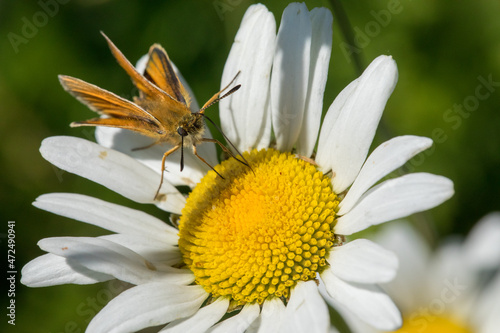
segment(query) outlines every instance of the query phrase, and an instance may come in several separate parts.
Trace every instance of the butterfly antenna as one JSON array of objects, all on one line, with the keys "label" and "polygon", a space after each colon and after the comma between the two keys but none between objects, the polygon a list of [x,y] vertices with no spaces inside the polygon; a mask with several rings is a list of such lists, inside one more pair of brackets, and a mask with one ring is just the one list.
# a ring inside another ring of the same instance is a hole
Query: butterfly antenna
[{"label": "butterfly antenna", "polygon": [[242,85],[238,85],[234,87],[229,91],[225,94],[223,96],[219,97],[219,95],[229,87],[234,82],[241,72],[242,71],[238,71],[238,72],[228,85],[211,97],[199,111],[199,113],[203,114],[205,110],[206,109],[212,105],[218,102],[222,99],[232,94],[238,90],[241,86]]},{"label": "butterfly antenna", "polygon": [[232,88],[232,89],[222,96],[217,98],[204,106],[200,109],[199,113],[204,113],[205,109],[209,108],[209,107],[232,94],[238,90],[241,86],[242,85],[238,85]]}]

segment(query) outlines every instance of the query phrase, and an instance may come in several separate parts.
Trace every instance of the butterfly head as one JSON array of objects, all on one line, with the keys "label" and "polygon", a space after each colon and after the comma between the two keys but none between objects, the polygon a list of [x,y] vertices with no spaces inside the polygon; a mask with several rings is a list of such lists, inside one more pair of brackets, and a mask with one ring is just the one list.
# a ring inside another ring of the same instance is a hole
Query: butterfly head
[{"label": "butterfly head", "polygon": [[184,145],[188,145],[197,144],[201,139],[204,132],[204,126],[203,115],[199,113],[188,113],[182,117],[178,123],[176,130],[181,137]]}]

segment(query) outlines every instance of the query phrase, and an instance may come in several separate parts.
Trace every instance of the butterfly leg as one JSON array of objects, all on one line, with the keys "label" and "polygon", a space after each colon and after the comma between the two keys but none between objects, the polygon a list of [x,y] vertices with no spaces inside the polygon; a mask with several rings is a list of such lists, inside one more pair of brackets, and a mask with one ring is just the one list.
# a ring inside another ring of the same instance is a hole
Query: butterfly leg
[{"label": "butterfly leg", "polygon": [[[196,145],[194,145],[192,146],[193,152],[193,154],[197,157],[208,166],[220,177],[223,179],[226,179],[218,173],[214,168],[214,167],[209,164],[206,160],[199,155],[198,156]],[[203,138],[202,141],[204,141]]]},{"label": "butterfly leg", "polygon": [[136,151],[140,150],[147,149],[154,146],[158,143],[158,141],[154,141],[154,142],[148,145],[141,147],[139,147],[131,149],[131,151]]},{"label": "butterfly leg", "polygon": [[154,200],[158,199],[159,192],[163,182],[165,167],[165,162],[167,157],[181,147],[180,143],[179,145],[174,146],[173,148],[164,153],[162,160],[161,169],[161,174],[160,183],[155,195]]},{"label": "butterfly leg", "polygon": [[239,155],[243,160],[238,159],[232,152],[219,141],[217,139],[207,138],[202,138],[201,141],[204,142],[209,142],[218,144],[223,150],[226,153],[241,163],[249,167],[250,167],[248,163],[240,153]]}]

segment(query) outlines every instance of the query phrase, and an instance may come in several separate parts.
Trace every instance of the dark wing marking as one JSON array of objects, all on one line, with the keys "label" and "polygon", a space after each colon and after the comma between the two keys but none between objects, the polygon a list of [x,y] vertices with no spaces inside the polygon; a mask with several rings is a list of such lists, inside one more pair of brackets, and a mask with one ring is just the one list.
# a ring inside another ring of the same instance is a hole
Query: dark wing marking
[{"label": "dark wing marking", "polygon": [[158,44],[154,44],[149,51],[149,57],[144,74],[144,76],[168,94],[180,102],[188,106],[189,106],[189,96],[186,91],[175,72],[175,71],[166,51]]}]

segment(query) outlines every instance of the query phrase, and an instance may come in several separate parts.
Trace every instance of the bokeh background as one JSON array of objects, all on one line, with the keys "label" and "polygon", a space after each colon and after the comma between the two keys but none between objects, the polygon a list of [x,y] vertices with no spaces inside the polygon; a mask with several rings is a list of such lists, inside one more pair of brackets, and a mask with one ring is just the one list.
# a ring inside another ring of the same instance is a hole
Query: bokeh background
[{"label": "bokeh background", "polygon": [[[254,2],[240,0],[188,1],[146,1],[66,0],[4,1],[0,2],[0,175],[2,261],[6,262],[6,243],[7,221],[15,221],[17,279],[23,264],[43,253],[36,245],[38,239],[54,236],[90,236],[102,234],[102,230],[36,209],[30,204],[41,194],[51,192],[70,192],[81,193],[144,210],[166,220],[168,216],[154,207],[136,204],[90,181],[57,169],[44,160],[38,152],[41,141],[47,136],[70,135],[93,139],[93,130],[69,127],[69,122],[91,118],[94,114],[64,91],[57,80],[58,73],[75,76],[124,96],[132,95],[133,85],[111,55],[99,31],[104,31],[131,61],[135,62],[155,41],[162,44],[188,81],[199,102],[207,100],[219,87],[224,63],[244,12]],[[500,19],[500,2],[493,0],[452,2],[397,0],[340,1],[342,12],[335,5],[332,54],[324,106],[325,111],[339,92],[373,59],[380,54],[392,55],[399,66],[399,82],[386,108],[374,145],[398,135],[410,134],[430,137],[435,140],[434,148],[413,159],[402,171],[425,171],[446,176],[454,180],[456,195],[440,207],[410,218],[433,244],[451,234],[465,235],[479,218],[491,211],[500,209]],[[121,287],[105,284],[90,286],[66,286],[32,289],[18,284],[16,290],[16,327],[9,326],[3,314],[0,326],[1,332],[82,332],[91,318]],[[278,22],[288,1],[276,0],[265,2]],[[354,35],[354,45],[341,31],[338,22],[348,23]],[[331,1],[307,1],[308,8],[323,6],[333,9]],[[3,289],[2,310],[7,306],[7,288]],[[218,122],[217,106],[208,112]],[[347,50],[347,44],[353,44],[354,59]]]}]

